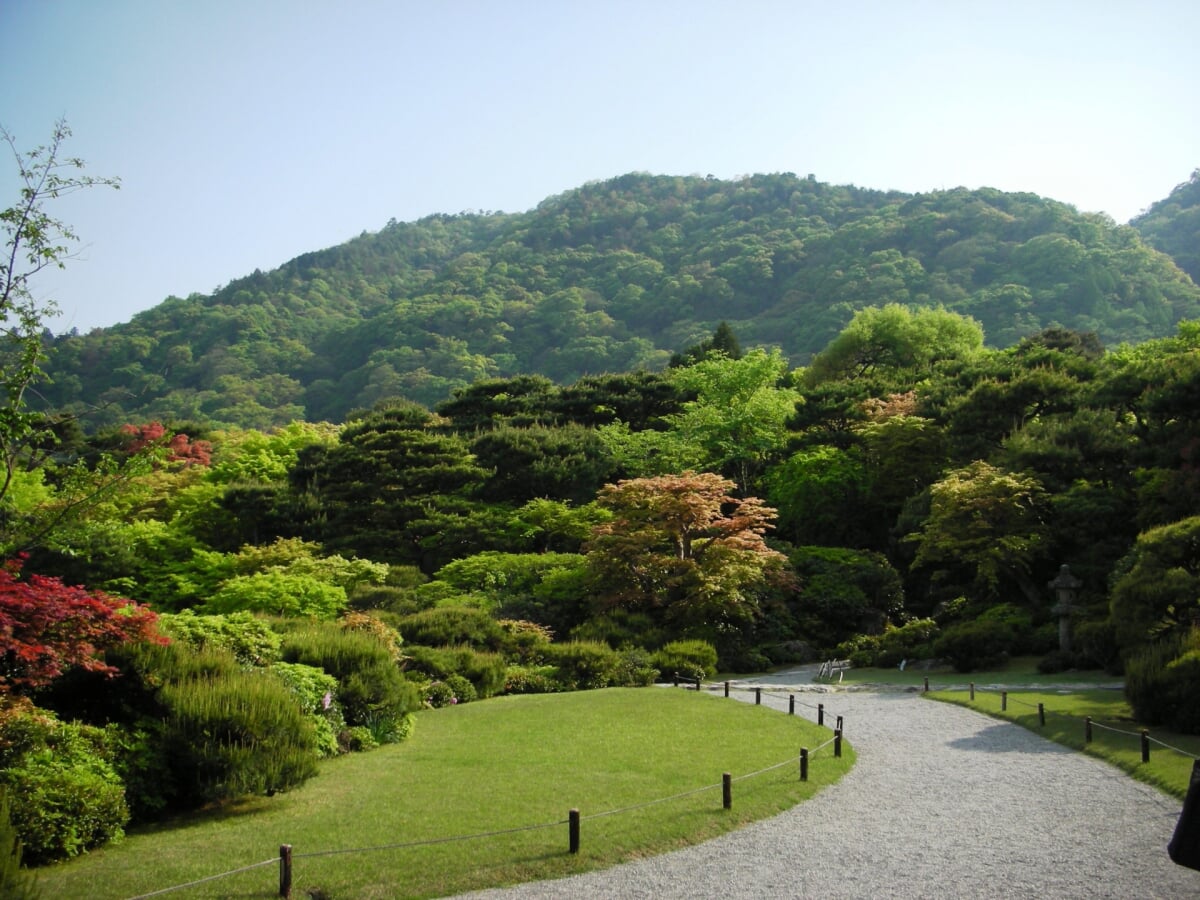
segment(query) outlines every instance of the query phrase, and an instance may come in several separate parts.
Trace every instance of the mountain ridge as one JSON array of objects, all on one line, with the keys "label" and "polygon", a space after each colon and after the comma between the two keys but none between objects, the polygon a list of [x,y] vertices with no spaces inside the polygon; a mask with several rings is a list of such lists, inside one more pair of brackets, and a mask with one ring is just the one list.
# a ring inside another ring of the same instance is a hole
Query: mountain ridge
[{"label": "mountain ridge", "polygon": [[564,384],[587,374],[657,368],[728,321],[744,344],[779,347],[794,365],[803,365],[862,308],[890,303],[942,307],[980,320],[991,346],[1008,346],[1048,326],[1095,332],[1108,344],[1166,336],[1180,320],[1200,317],[1200,289],[1170,258],[1147,245],[1135,229],[1034,194],[960,188],[920,194],[832,185],[786,173],[727,180],[633,173],[557,194],[524,213],[464,213],[389,224],[332,247],[305,253],[268,272],[256,271],[209,294],[169,298],[124,324],[50,339],[45,404],[91,416],[97,426],[156,419],[270,428],[298,418],[335,420],[387,397],[400,396],[431,406],[478,379],[537,373]]}]

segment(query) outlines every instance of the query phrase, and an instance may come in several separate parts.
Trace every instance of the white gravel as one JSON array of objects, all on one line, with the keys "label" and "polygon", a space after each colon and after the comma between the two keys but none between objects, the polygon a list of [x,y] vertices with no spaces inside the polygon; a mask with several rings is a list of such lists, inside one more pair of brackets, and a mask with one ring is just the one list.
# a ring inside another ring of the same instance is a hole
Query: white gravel
[{"label": "white gravel", "polygon": [[[1200,872],[1172,864],[1166,852],[1182,804],[1099,761],[1061,747],[1026,730],[953,705],[927,700],[912,692],[839,692],[822,695],[797,695],[797,713],[814,719],[817,699],[825,704],[827,725],[842,714],[846,738],[857,752],[857,764],[841,781],[789,811],[694,847],[582,875],[462,895],[473,900],[578,898],[892,898],[1200,898]],[[763,692],[763,703],[787,712],[787,696]],[[733,694],[753,702],[753,692]]]}]

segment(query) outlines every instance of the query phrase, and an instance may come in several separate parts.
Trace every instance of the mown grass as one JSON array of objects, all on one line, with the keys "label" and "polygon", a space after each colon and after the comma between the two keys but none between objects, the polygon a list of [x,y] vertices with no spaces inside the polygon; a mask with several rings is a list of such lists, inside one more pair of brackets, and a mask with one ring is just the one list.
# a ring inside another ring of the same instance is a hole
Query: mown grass
[{"label": "mown grass", "polygon": [[[277,858],[280,844],[291,844],[294,856],[293,897],[318,890],[331,899],[443,896],[468,890],[563,876],[689,845],[791,807],[842,776],[854,762],[848,744],[839,760],[827,749],[811,759],[808,782],[800,782],[797,763],[800,747],[819,747],[832,733],[805,719],[705,693],[660,689],[616,689],[569,694],[508,697],[420,713],[414,736],[406,743],[325,762],[320,775],[297,791],[192,816],[128,836],[124,841],[70,862],[39,871],[43,896],[59,898],[126,898]],[[278,896],[278,864],[272,863],[164,896],[266,898]],[[582,813],[580,853],[569,855],[567,817],[571,807]],[[722,809],[722,773],[734,776],[732,810]]]},{"label": "mown grass", "polygon": [[978,685],[1025,685],[1042,686],[1076,684],[1097,685],[1120,685],[1120,679],[1101,671],[1072,671],[1045,675],[1037,671],[1038,657],[1016,657],[1000,668],[968,673],[960,673],[947,666],[923,669],[919,663],[909,666],[902,672],[897,668],[881,669],[877,668],[847,669],[843,674],[841,683],[858,684],[871,683],[898,686],[923,687],[924,679],[928,678],[931,690],[974,683]]},{"label": "mown grass", "polygon": [[[959,704],[1020,725],[1053,741],[1107,761],[1138,779],[1180,799],[1186,795],[1194,758],[1200,755],[1200,736],[1181,735],[1159,728],[1148,729],[1151,737],[1149,762],[1142,762],[1141,724],[1135,720],[1122,692],[1109,689],[1007,691],[1007,703],[1000,689],[981,689],[978,681],[973,702],[969,690],[931,690],[926,697]],[[1092,740],[1087,743],[1085,719],[1089,716],[1093,719]],[[1038,703],[1043,704],[1046,725],[1041,725]],[[1160,742],[1183,753],[1161,746]]]}]

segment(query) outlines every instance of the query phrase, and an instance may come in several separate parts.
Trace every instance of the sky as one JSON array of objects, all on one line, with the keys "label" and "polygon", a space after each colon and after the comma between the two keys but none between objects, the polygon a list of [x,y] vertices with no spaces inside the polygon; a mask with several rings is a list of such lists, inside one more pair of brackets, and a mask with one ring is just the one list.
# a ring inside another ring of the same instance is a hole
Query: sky
[{"label": "sky", "polygon": [[[56,333],[116,325],[172,296],[204,295],[237,278],[399,221],[471,210],[520,212],[586,183],[632,172],[729,177],[787,171],[830,183],[917,193],[959,186],[1033,192],[1126,222],[1200,168],[1200,3],[1190,0],[637,0],[0,0],[0,123],[24,152],[46,142],[57,119],[65,118],[73,132],[65,151],[88,161],[87,174],[120,177],[121,190],[96,189],[51,201],[46,210],[71,225],[81,240],[65,271],[39,274],[33,292],[62,311],[46,324]],[[11,152],[0,144],[0,209],[17,201],[19,185]]]}]

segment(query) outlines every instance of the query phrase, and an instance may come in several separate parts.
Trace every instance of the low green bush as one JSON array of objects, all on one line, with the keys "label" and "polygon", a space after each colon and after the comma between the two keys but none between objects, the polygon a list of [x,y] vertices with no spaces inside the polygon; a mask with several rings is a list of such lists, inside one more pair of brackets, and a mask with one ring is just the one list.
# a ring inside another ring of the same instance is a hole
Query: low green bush
[{"label": "low green bush", "polygon": [[504,694],[534,694],[562,692],[567,689],[557,678],[557,667],[552,665],[542,665],[538,666],[508,666],[503,690]]},{"label": "low green bush", "polygon": [[11,821],[19,838],[26,863],[34,866],[68,858],[122,837],[129,816],[124,787],[114,767],[112,748],[104,730],[91,726],[60,722],[48,711],[25,707],[8,711],[0,721],[0,744],[3,748],[4,768],[0,770],[0,783],[8,787]]},{"label": "low green bush", "polygon": [[336,678],[315,667],[297,663],[286,663],[280,662],[271,666],[268,671],[282,682],[294,696],[302,712],[314,729],[317,753],[323,757],[335,756],[342,751],[337,737],[346,726],[337,697],[338,684]]},{"label": "low green bush", "polygon": [[1125,665],[1125,693],[1137,719],[1149,725],[1163,725],[1181,733],[1200,734],[1200,704],[1195,700],[1200,694],[1200,629],[1193,629],[1189,634],[1168,637],[1144,648],[1130,656]]},{"label": "low green bush", "polygon": [[507,668],[504,658],[500,654],[480,651],[466,645],[450,647],[430,647],[410,645],[406,647],[406,664],[408,671],[424,680],[428,679],[444,681],[454,675],[459,675],[467,679],[473,686],[478,698],[492,697],[503,689]]},{"label": "low green bush", "polygon": [[570,689],[598,689],[620,683],[622,664],[621,655],[606,644],[598,641],[573,641],[566,643],[553,645],[547,657],[557,668],[557,679]]},{"label": "low green bush", "polygon": [[0,897],[4,900],[36,900],[40,895],[33,874],[22,867],[23,849],[19,835],[11,819],[11,811],[7,787],[0,783]]},{"label": "low green bush", "polygon": [[397,720],[420,707],[421,702],[415,687],[405,679],[393,657],[393,649],[371,632],[344,629],[336,623],[319,623],[285,635],[281,650],[283,661],[313,666],[322,669],[337,680],[337,694],[346,723],[351,726],[363,725],[387,716]]},{"label": "low green bush", "polygon": [[887,668],[898,666],[902,660],[927,659],[934,655],[934,644],[940,632],[940,628],[933,619],[916,619],[897,627],[887,628],[878,638],[878,651],[874,665]]},{"label": "low green bush", "polygon": [[715,676],[717,669],[717,651],[711,644],[700,640],[685,640],[668,643],[654,654],[654,663],[664,678],[669,678],[675,673],[693,678],[710,679]]},{"label": "low green bush", "polygon": [[317,773],[317,747],[315,731],[300,709],[295,696],[284,684],[262,670],[232,673],[216,679],[189,679],[162,687],[161,695],[168,712],[168,746],[182,799],[191,807],[251,794],[270,794],[296,787]]},{"label": "low green bush", "polygon": [[458,674],[452,674],[446,678],[446,683],[452,691],[458,703],[465,703],[477,700],[477,693],[472,682],[463,676]]},{"label": "low green bush", "polygon": [[964,673],[1000,665],[1007,659],[1015,640],[1015,635],[1010,625],[998,619],[978,619],[948,626],[934,644],[935,655],[949,661],[956,671]]},{"label": "low green bush", "polygon": [[477,608],[462,606],[439,606],[405,616],[399,620],[398,628],[406,643],[437,647],[467,644],[478,649],[498,650],[505,644],[506,634],[498,623],[489,613]]},{"label": "low green bush", "polygon": [[189,609],[179,613],[159,615],[159,628],[174,640],[182,642],[197,651],[209,648],[221,649],[230,652],[242,665],[265,666],[279,659],[280,637],[266,621],[248,612],[237,612],[221,615],[199,615]]}]

